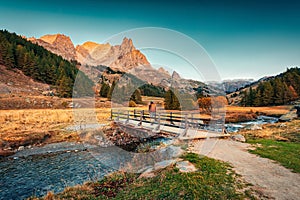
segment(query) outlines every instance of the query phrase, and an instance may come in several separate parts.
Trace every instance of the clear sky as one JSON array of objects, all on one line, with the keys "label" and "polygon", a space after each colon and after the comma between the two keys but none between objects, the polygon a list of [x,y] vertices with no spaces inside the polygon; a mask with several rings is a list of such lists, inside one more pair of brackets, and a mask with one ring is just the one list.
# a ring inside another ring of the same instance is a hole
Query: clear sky
[{"label": "clear sky", "polygon": [[[300,1],[287,1],[256,0],[247,2],[231,0],[227,1],[222,0],[216,1],[211,0],[201,1],[166,1],[162,2],[154,0],[145,2],[141,0],[131,1],[78,1],[74,0],[70,1],[57,0],[47,1],[21,1],[12,0],[8,1],[0,1],[0,29],[6,29],[21,35],[39,37],[46,34],[62,33],[69,36],[75,44],[80,44],[88,40],[100,43],[113,35],[130,29],[144,27],[162,27],[172,29],[183,33],[200,43],[212,58],[222,79],[247,78],[257,79],[267,75],[275,75],[292,66],[300,66]],[[151,56],[151,53],[144,52],[150,61],[154,63],[164,63],[159,56]],[[170,67],[181,68],[175,60],[169,59],[167,63]],[[186,73],[185,78],[192,77],[194,75]]]}]

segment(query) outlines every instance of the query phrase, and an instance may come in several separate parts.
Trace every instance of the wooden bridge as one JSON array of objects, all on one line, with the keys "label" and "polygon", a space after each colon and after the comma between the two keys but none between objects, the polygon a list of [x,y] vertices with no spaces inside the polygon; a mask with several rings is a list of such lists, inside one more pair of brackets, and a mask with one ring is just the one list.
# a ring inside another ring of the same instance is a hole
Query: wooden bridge
[{"label": "wooden bridge", "polygon": [[225,132],[223,123],[218,122],[221,120],[213,120],[206,118],[201,118],[199,112],[169,112],[162,110],[157,111],[155,117],[151,118],[149,112],[145,110],[137,109],[111,109],[111,119],[122,126],[129,127],[136,129],[141,129],[146,130],[153,134],[161,134],[163,133],[175,136],[182,140],[189,140],[211,138],[215,138],[226,137],[231,136]]}]

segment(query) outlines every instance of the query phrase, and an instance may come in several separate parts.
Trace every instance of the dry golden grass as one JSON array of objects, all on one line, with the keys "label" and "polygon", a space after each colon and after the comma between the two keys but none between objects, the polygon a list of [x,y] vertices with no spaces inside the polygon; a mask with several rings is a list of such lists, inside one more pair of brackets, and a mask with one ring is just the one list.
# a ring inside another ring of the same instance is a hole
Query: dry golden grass
[{"label": "dry golden grass", "polygon": [[285,141],[287,140],[290,141],[299,141],[300,127],[300,120],[294,120],[290,122],[270,124],[263,125],[262,129],[260,130],[243,130],[239,131],[239,133],[244,135],[247,137],[262,138],[266,138]]},{"label": "dry golden grass", "polygon": [[1,133],[9,132],[24,131],[35,130],[33,131],[42,130],[51,130],[59,128],[60,129],[65,126],[72,125],[74,122],[74,116],[78,120],[87,120],[91,119],[96,116],[99,123],[107,123],[110,115],[110,108],[104,108],[100,109],[91,110],[87,109],[77,109],[74,111],[71,109],[58,109],[54,110],[50,109],[41,109],[19,110],[0,110],[0,127]]},{"label": "dry golden grass", "polygon": [[247,107],[231,106],[227,106],[226,108],[226,112],[230,112],[243,113],[251,112],[255,113],[256,112],[263,113],[267,115],[281,115],[285,114],[289,111],[291,107],[289,106],[280,106],[262,107]]},{"label": "dry golden grass", "polygon": [[39,109],[17,110],[0,110],[0,148],[4,149],[9,147],[16,148],[19,146],[33,145],[39,143],[48,143],[66,141],[78,141],[79,137],[77,133],[73,131],[66,131],[65,128],[78,122],[83,123],[109,123],[110,108],[102,108],[93,110],[89,109],[78,109],[74,110],[70,109]]}]

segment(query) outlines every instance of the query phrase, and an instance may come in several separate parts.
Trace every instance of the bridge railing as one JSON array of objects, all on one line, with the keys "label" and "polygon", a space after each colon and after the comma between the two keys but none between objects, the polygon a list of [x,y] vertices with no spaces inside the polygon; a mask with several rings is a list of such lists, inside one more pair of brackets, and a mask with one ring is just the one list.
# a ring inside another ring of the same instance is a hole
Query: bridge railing
[{"label": "bridge railing", "polygon": [[[187,129],[191,127],[200,129],[204,129],[208,127],[210,122],[213,120],[205,118],[201,118],[199,112],[191,111],[192,112],[180,111],[182,112],[164,111],[158,110],[155,115],[154,119],[151,118],[148,110],[134,109],[111,109],[111,119],[118,121],[122,120],[128,123],[130,120],[139,121],[138,125],[142,126],[144,122],[145,123],[154,123],[160,125],[175,127],[180,128]],[[216,130],[220,127],[221,130],[222,125],[215,122]]]}]

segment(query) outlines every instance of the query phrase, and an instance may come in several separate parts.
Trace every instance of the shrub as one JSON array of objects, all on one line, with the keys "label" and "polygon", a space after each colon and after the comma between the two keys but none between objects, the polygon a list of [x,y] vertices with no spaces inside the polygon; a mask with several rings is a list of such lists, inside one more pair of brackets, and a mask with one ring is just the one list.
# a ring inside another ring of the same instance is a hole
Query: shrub
[{"label": "shrub", "polygon": [[130,100],[129,103],[129,107],[136,107],[138,105],[132,100]]}]

